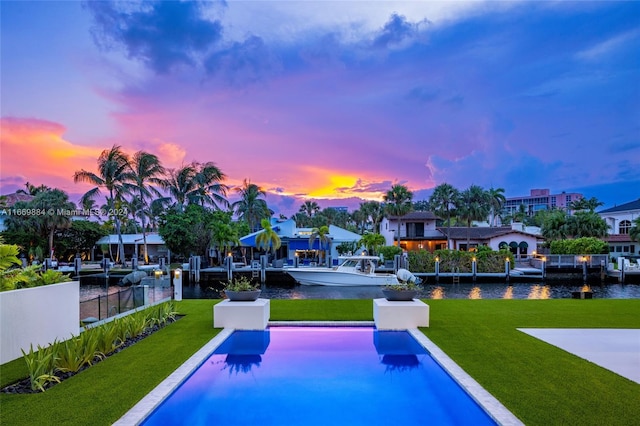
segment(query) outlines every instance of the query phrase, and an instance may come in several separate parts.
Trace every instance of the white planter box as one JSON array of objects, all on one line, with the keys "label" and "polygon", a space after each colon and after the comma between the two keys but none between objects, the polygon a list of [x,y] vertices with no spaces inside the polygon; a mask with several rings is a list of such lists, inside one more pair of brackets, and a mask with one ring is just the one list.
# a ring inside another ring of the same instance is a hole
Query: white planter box
[{"label": "white planter box", "polygon": [[214,328],[230,328],[242,330],[263,330],[267,327],[270,315],[270,299],[258,299],[255,301],[246,302],[225,300],[214,305]]},{"label": "white planter box", "polygon": [[373,312],[375,325],[380,330],[404,330],[422,327],[429,327],[429,306],[420,300],[416,299],[412,301],[389,301],[385,299],[373,299]]},{"label": "white planter box", "polygon": [[46,346],[56,340],[67,340],[73,335],[79,335],[79,281],[61,283],[31,288],[0,292],[0,365],[23,356],[21,350],[28,351],[31,345],[36,349],[37,345]]}]

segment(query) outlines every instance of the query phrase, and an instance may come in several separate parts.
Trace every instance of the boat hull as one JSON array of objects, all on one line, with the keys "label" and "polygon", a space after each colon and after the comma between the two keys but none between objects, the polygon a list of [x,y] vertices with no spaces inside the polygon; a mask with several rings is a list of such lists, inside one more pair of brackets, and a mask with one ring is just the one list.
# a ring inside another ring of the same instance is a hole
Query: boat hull
[{"label": "boat hull", "polygon": [[284,271],[294,278],[299,284],[304,285],[344,286],[377,286],[394,285],[398,284],[397,276],[390,274],[365,274],[354,272],[344,272],[338,271],[328,268],[288,268]]}]

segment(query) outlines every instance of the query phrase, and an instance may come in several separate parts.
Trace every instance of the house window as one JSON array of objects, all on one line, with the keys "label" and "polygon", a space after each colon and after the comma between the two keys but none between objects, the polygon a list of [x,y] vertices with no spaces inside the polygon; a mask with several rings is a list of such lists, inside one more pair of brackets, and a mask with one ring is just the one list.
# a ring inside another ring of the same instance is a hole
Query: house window
[{"label": "house window", "polygon": [[631,223],[631,221],[627,220],[622,220],[619,225],[619,234],[629,234],[629,232],[632,226]]},{"label": "house window", "polygon": [[420,237],[424,237],[424,223],[422,222],[411,222],[407,223],[407,237],[412,238]]}]

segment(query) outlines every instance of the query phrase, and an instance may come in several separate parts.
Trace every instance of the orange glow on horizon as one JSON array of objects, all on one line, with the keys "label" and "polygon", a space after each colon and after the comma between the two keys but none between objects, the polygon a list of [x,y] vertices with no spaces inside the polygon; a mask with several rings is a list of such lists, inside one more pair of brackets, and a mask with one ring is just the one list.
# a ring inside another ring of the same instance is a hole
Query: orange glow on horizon
[{"label": "orange glow on horizon", "polygon": [[3,176],[22,177],[27,181],[36,184],[44,183],[56,187],[68,187],[73,184],[73,176],[74,172],[81,169],[94,170],[96,166],[96,160],[100,154],[102,148],[75,145],[63,138],[66,128],[59,124],[43,120],[2,118],[0,122],[2,130],[0,141],[2,148],[2,170]]}]

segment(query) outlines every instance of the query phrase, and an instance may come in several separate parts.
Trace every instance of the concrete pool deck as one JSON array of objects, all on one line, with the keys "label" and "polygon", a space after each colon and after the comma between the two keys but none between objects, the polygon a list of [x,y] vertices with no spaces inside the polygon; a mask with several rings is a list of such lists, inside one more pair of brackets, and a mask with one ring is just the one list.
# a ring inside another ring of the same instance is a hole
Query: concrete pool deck
[{"label": "concrete pool deck", "polygon": [[591,362],[628,379],[640,384],[640,329],[589,329],[519,328],[518,330]]}]

